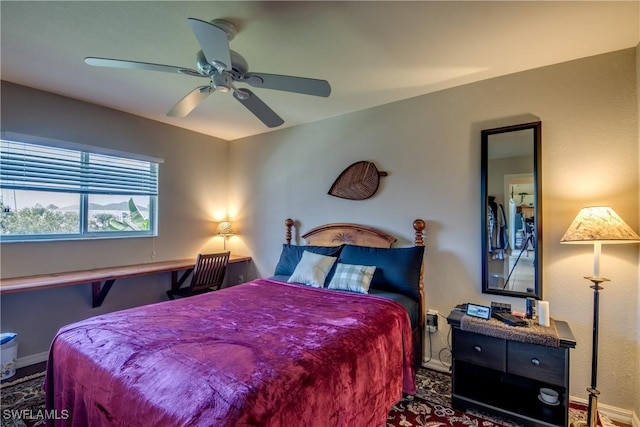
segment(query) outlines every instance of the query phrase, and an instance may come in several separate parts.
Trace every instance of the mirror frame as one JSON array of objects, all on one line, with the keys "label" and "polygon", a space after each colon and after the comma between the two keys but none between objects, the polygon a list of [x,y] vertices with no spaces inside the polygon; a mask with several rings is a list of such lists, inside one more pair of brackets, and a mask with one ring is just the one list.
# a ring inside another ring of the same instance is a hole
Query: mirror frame
[{"label": "mirror frame", "polygon": [[[540,165],[541,155],[541,121],[526,123],[490,129],[481,130],[481,182],[482,230],[482,293],[524,298],[531,297],[542,300],[542,238],[541,177]],[[534,190],[534,224],[536,236],[536,243],[534,248],[535,258],[533,293],[521,292],[493,288],[489,288],[488,241],[487,231],[488,221],[488,149],[489,137],[493,135],[529,129],[533,129],[533,168]]]}]

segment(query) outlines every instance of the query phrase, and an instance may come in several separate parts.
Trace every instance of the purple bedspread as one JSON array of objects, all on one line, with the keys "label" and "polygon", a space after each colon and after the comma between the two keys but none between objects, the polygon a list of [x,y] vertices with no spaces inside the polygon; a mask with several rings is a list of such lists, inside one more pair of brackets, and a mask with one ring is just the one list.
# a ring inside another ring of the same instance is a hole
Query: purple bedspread
[{"label": "purple bedspread", "polygon": [[403,393],[415,393],[410,324],[406,310],[395,302],[381,298],[259,279],[249,283],[202,295],[102,315],[61,328],[53,341],[48,361],[45,385],[47,409],[67,410],[68,419],[49,422],[56,425],[90,426],[137,425],[160,426],[383,426],[390,408]]}]

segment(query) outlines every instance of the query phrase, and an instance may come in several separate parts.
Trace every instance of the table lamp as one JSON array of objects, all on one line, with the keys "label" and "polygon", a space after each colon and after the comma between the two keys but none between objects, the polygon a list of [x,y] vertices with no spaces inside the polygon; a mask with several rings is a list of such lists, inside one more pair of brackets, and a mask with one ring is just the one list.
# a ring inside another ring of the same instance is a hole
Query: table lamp
[{"label": "table lamp", "polygon": [[595,206],[582,208],[561,240],[561,243],[570,244],[594,244],[594,252],[593,276],[584,277],[594,283],[590,286],[594,291],[593,317],[592,360],[591,385],[587,390],[589,394],[589,399],[587,419],[587,426],[592,427],[597,427],[597,398],[600,393],[597,389],[598,330],[599,324],[599,292],[602,288],[599,284],[610,280],[600,276],[600,257],[602,244],[615,244],[636,243],[640,242],[640,236],[623,221],[612,208],[605,206]]},{"label": "table lamp", "polygon": [[223,245],[225,252],[226,250],[226,243],[228,236],[233,235],[235,234],[233,229],[231,223],[227,221],[221,221],[218,225],[216,232],[217,235],[222,236],[223,236],[224,241]]}]

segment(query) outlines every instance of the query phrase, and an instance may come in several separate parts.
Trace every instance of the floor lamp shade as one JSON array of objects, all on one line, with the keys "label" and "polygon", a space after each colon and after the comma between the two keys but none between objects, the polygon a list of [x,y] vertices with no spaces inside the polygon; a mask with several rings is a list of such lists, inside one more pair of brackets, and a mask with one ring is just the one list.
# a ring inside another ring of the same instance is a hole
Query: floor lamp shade
[{"label": "floor lamp shade", "polygon": [[607,206],[595,206],[582,208],[561,240],[562,243],[579,244],[588,244],[597,241],[608,244],[640,242],[640,236],[629,226],[624,221],[613,209]]},{"label": "floor lamp shade", "polygon": [[629,226],[622,219],[613,209],[607,206],[596,206],[582,208],[561,240],[561,243],[570,244],[594,244],[594,252],[593,276],[585,278],[591,281],[594,292],[593,313],[592,364],[591,385],[587,390],[589,394],[589,402],[587,420],[587,426],[592,427],[597,427],[597,398],[600,393],[597,389],[598,332],[599,326],[599,291],[603,289],[600,284],[608,280],[600,276],[600,257],[602,244],[613,244],[636,243],[640,242],[640,236]]},{"label": "floor lamp shade", "polygon": [[613,209],[607,206],[595,206],[582,208],[562,238],[560,243],[571,244],[594,244],[594,268],[593,277],[599,277],[600,273],[599,268],[600,264],[601,244],[614,244],[635,243],[640,242],[640,236],[628,225],[624,221]]}]

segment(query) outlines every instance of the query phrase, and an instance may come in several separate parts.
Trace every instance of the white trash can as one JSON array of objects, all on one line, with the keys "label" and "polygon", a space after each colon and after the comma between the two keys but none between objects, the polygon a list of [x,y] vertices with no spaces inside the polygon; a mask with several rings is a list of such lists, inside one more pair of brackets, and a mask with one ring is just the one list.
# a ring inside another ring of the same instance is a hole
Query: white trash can
[{"label": "white trash can", "polygon": [[18,349],[17,334],[13,333],[2,333],[0,336],[0,349],[1,371],[1,375],[0,379],[4,380],[15,375],[16,371],[16,362]]}]

